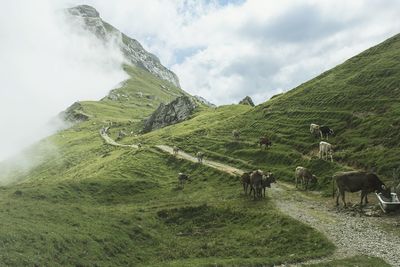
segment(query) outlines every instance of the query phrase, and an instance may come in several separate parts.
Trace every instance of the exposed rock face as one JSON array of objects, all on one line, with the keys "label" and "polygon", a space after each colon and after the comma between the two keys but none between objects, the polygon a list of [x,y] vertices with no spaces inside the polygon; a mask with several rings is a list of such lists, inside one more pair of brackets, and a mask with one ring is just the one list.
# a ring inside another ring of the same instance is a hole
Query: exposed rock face
[{"label": "exposed rock face", "polygon": [[200,96],[196,95],[195,94],[194,98],[201,103],[207,106],[212,107],[216,107],[216,105],[210,102],[204,98]]},{"label": "exposed rock face", "polygon": [[239,104],[245,105],[249,105],[253,107],[256,105],[254,103],[251,98],[252,97],[246,96],[244,99],[239,102]]},{"label": "exposed rock face", "polygon": [[146,51],[138,41],[129,37],[122,33],[111,25],[101,19],[97,10],[91,6],[85,5],[80,5],[67,10],[69,14],[83,22],[83,27],[93,33],[101,40],[106,42],[111,41],[116,42],[119,46],[126,59],[132,64],[148,71],[161,79],[169,81],[175,86],[180,87],[178,78],[174,73],[162,65],[156,56]]},{"label": "exposed rock face", "polygon": [[180,96],[168,104],[161,103],[157,109],[145,123],[144,127],[142,131],[144,133],[170,125],[178,123],[183,121],[189,118],[189,117],[193,112],[196,107],[196,105],[190,97],[186,96]]},{"label": "exposed rock face", "polygon": [[66,111],[61,112],[59,116],[64,120],[70,122],[76,122],[85,121],[89,119],[90,117],[90,115],[86,114],[83,110],[83,109],[82,105],[78,102],[75,102],[75,103],[65,110]]}]

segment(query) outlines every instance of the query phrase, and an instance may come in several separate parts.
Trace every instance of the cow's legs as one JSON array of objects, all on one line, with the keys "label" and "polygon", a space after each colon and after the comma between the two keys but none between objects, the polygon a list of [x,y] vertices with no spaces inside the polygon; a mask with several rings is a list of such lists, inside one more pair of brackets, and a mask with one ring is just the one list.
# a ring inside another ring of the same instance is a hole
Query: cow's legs
[{"label": "cow's legs", "polygon": [[336,206],[339,206],[339,203],[340,191],[341,190],[337,189],[336,203]]},{"label": "cow's legs", "polygon": [[344,207],[347,207],[347,205],[345,201],[345,194],[344,190],[341,190],[340,192],[342,199],[342,201],[344,205]]}]

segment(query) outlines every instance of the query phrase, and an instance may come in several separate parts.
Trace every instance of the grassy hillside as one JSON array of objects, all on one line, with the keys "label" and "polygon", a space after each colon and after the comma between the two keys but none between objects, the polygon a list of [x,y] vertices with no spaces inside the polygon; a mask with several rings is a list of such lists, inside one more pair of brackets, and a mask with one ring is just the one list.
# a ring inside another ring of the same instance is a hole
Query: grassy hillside
[{"label": "grassy hillside", "polygon": [[[256,168],[275,171],[279,180],[291,181],[296,165],[309,166],[320,178],[318,189],[328,189],[331,174],[340,169],[377,167],[377,171],[388,178],[392,167],[397,166],[398,138],[398,98],[400,75],[398,66],[400,37],[396,36],[386,42],[363,53],[285,94],[278,96],[255,108],[241,105],[224,106],[213,109],[201,106],[191,120],[143,135],[138,135],[144,119],[162,102],[168,102],[184,92],[138,68],[125,67],[131,78],[102,101],[81,102],[82,111],[89,116],[89,120],[78,124],[47,139],[36,147],[42,148],[51,143],[54,149],[50,155],[46,149],[32,151],[47,158],[28,172],[10,175],[18,182],[0,188],[0,260],[4,265],[99,266],[153,266],[268,265],[297,261],[329,254],[335,248],[324,236],[312,229],[278,212],[268,197],[265,201],[255,202],[240,194],[241,188],[238,179],[203,166],[175,159],[154,149],[155,144],[178,145],[190,152],[204,151],[208,157],[249,170]],[[337,134],[330,142],[336,146],[335,163],[318,160],[316,154],[319,140],[309,135],[310,122],[331,125]],[[112,121],[111,136],[115,137],[120,128],[133,133],[121,141],[126,144],[141,142],[145,147],[141,150],[112,147],[104,143],[99,134],[99,128]],[[177,173],[182,171],[192,174],[193,181],[181,190],[177,184]],[[256,142],[263,133],[271,136],[274,146],[267,150],[258,149]],[[333,262],[331,266],[351,265],[357,258]],[[231,138],[232,129],[241,129],[241,139],[237,142]],[[381,261],[374,259],[363,259],[366,265]]]},{"label": "grassy hillside", "polygon": [[[75,125],[48,138],[31,149],[30,153],[46,158],[27,172],[15,173],[9,177],[14,183],[0,187],[0,260],[3,265],[14,266],[36,265],[43,266],[208,266],[216,264],[224,266],[274,264],[299,261],[330,254],[335,247],[323,235],[277,211],[270,200],[255,202],[240,194],[240,186],[236,178],[200,165],[179,160],[155,150],[151,145],[178,142],[182,127],[186,134],[193,133],[193,145],[196,145],[197,128],[211,119],[221,122],[228,116],[235,116],[249,110],[245,105],[211,109],[201,106],[192,120],[143,136],[135,136],[141,128],[141,120],[149,115],[161,101],[167,102],[184,92],[136,68],[126,67],[132,78],[102,101],[81,102],[82,113],[89,115],[89,120]],[[112,121],[111,134],[114,138],[120,128],[133,134],[120,141],[127,143],[141,141],[146,146],[141,150],[118,148],[105,144],[99,134],[100,127]],[[177,176],[179,172],[191,173],[193,181],[183,189],[178,187]],[[51,155],[48,150],[45,144],[51,144]]]},{"label": "grassy hillside", "polygon": [[[203,150],[210,157],[234,163],[241,167],[270,169],[276,172],[282,180],[292,180],[295,167],[299,165],[311,168],[320,178],[319,188],[326,188],[330,185],[331,175],[338,170],[355,169],[375,169],[385,180],[391,181],[392,169],[399,166],[398,157],[400,150],[399,142],[400,82],[400,35],[396,35],[384,42],[350,59],[338,66],[286,93],[277,96],[254,108],[235,106],[228,106],[205,112],[191,121],[145,136],[155,143],[158,136],[168,136],[169,140],[190,151]],[[323,161],[317,158],[319,138],[315,138],[309,134],[309,123],[328,125],[335,130],[336,135],[328,140],[335,148],[334,163]],[[273,140],[273,147],[267,151],[261,151],[255,144],[264,133]],[[241,130],[241,140],[237,142],[232,141],[231,132],[235,129]]]}]

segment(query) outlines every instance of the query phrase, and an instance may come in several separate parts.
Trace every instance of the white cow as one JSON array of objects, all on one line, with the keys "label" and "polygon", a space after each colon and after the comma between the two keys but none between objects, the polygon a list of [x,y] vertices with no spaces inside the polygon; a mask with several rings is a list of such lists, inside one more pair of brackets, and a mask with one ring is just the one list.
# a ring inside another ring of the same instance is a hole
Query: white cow
[{"label": "white cow", "polygon": [[330,159],[331,157],[331,162],[333,162],[333,148],[331,144],[323,141],[321,141],[319,145],[319,158],[322,159],[320,158],[327,160],[329,155]]},{"label": "white cow", "polygon": [[320,126],[316,124],[312,123],[310,125],[310,133],[314,135],[318,135],[320,132]]}]

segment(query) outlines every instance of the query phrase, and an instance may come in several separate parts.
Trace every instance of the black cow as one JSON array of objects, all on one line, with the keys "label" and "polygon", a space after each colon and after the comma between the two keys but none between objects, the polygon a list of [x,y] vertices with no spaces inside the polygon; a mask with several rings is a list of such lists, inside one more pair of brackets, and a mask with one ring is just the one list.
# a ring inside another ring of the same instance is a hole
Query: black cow
[{"label": "black cow", "polygon": [[[365,198],[365,203],[368,203],[367,194],[376,191],[383,194],[383,197],[390,198],[391,196],[390,188],[387,188],[384,183],[380,180],[376,174],[367,172],[356,171],[352,171],[348,172],[338,172],[333,175],[333,180],[336,184],[337,191],[336,204],[338,207],[339,203],[339,197],[342,196],[342,202],[346,208],[345,196],[345,192],[354,192],[361,191],[361,200],[360,205],[364,204],[363,203],[363,199]],[[334,187],[333,189],[333,197],[334,195]]]},{"label": "black cow", "polygon": [[319,132],[320,130],[321,139],[323,139],[324,135],[328,141],[328,137],[334,135],[334,133],[333,129],[332,129],[327,126],[320,126]]}]

